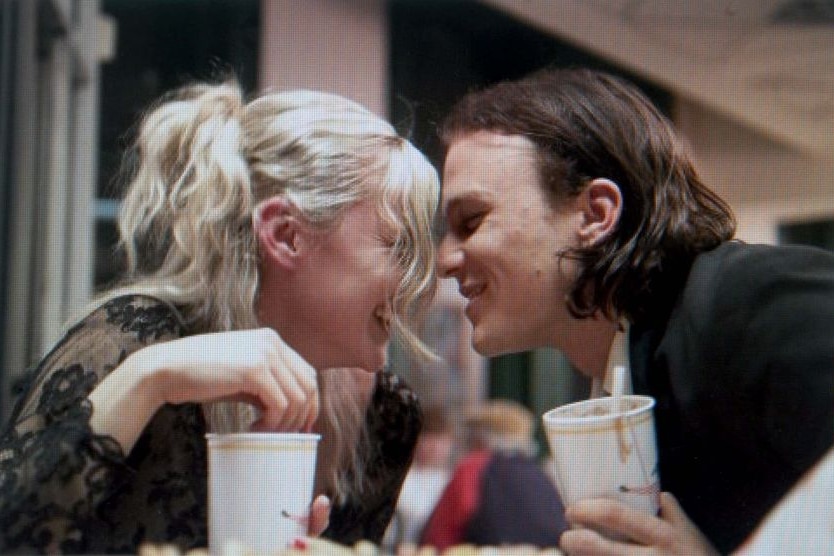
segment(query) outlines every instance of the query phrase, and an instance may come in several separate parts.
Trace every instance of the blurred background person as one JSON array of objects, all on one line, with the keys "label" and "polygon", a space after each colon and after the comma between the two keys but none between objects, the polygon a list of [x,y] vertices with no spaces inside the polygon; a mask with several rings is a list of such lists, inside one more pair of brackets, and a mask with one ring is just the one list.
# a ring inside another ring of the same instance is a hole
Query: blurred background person
[{"label": "blurred background person", "polygon": [[392,553],[401,545],[413,545],[418,543],[421,531],[439,499],[450,478],[454,459],[459,449],[453,424],[442,406],[432,406],[424,410],[423,427],[417,441],[415,448],[413,461],[404,481],[394,515],[385,536],[384,547]]},{"label": "blurred background person", "polygon": [[533,413],[521,404],[510,400],[498,399],[481,402],[464,416],[464,428],[468,453],[457,462],[451,479],[429,519],[421,536],[420,543],[442,550],[458,544],[491,545],[514,545],[557,546],[561,534],[567,527],[564,517],[564,508],[552,481],[544,472],[535,458],[537,446],[534,440],[535,420]]}]

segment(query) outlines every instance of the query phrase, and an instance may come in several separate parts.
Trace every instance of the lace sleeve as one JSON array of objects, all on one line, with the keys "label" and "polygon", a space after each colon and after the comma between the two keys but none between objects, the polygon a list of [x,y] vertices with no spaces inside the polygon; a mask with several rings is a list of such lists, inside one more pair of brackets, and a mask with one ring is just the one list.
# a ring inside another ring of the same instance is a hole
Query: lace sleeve
[{"label": "lace sleeve", "polygon": [[0,553],[23,550],[81,552],[86,524],[94,522],[97,508],[131,478],[132,472],[118,443],[113,438],[93,434],[88,423],[93,409],[87,397],[101,379],[114,369],[131,353],[149,344],[182,336],[182,325],[175,310],[166,304],[148,297],[128,296],[111,300],[70,329],[28,377],[15,410],[0,442]]}]

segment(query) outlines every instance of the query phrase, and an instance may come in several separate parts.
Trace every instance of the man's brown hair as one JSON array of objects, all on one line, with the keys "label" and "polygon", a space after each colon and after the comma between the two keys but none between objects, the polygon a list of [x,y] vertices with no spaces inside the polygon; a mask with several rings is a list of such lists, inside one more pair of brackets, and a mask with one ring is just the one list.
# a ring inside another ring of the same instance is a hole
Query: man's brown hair
[{"label": "man's brown hair", "polygon": [[613,75],[587,69],[543,69],[517,81],[506,81],[466,95],[455,105],[440,127],[440,136],[447,148],[457,137],[479,131],[524,136],[536,145],[540,183],[554,204],[578,194],[594,178],[607,178],[617,183],[623,197],[623,210],[615,231],[593,246],[575,249],[565,254],[580,261],[579,273],[567,304],[576,317],[588,317],[599,311],[609,317],[637,320],[654,312],[668,310],[668,305],[696,255],[733,237],[736,224],[730,206],[702,183],[669,122],[637,87]]}]

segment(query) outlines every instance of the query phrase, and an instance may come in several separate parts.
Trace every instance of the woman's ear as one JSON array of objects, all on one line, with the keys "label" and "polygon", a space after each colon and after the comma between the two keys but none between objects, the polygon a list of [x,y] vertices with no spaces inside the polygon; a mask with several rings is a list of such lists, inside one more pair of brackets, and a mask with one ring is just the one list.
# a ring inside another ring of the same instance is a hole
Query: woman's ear
[{"label": "woman's ear", "polygon": [[587,184],[580,196],[581,209],[583,213],[583,221],[579,231],[580,240],[584,246],[595,245],[612,233],[619,221],[623,206],[622,196],[619,186],[608,178],[596,178]]},{"label": "woman's ear", "polygon": [[303,234],[306,228],[300,212],[288,197],[277,195],[260,202],[255,210],[253,225],[260,252],[263,259],[272,261],[287,269],[293,269],[298,263],[301,252]]}]

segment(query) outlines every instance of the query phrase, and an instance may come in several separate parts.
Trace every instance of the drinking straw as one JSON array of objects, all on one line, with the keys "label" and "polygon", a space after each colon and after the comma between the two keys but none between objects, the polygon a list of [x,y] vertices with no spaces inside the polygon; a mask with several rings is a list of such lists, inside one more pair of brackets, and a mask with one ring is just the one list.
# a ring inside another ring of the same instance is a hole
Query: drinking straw
[{"label": "drinking straw", "polygon": [[611,396],[614,398],[613,409],[616,413],[621,413],[627,410],[622,399],[625,392],[625,384],[626,384],[628,369],[624,366],[615,366],[613,369],[613,375],[611,385]]}]

